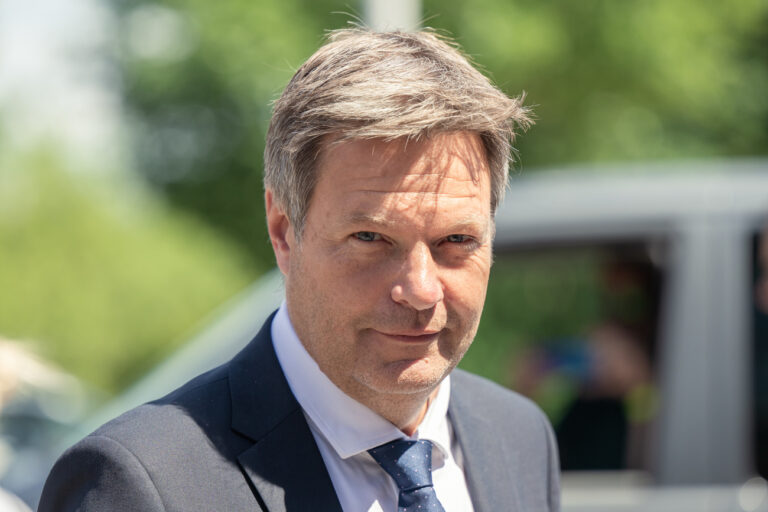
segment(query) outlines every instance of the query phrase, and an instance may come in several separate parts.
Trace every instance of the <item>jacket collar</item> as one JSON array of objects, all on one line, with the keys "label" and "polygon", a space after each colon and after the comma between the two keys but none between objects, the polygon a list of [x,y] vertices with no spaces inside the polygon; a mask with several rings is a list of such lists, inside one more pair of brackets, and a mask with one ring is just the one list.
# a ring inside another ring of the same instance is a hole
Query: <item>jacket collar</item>
[{"label": "jacket collar", "polygon": [[232,429],[253,440],[254,444],[237,457],[240,465],[266,510],[270,512],[284,512],[309,510],[342,511],[320,453],[301,409],[294,397],[280,367],[273,348],[270,332],[273,315],[268,318],[258,335],[230,362],[229,373],[230,392],[232,403]]},{"label": "jacket collar", "polygon": [[491,417],[479,410],[469,382],[465,371],[455,369],[451,375],[451,399],[448,412],[451,423],[462,450],[465,476],[475,512],[492,512],[500,510],[522,510],[517,494],[515,482],[510,479],[520,470],[518,457],[500,439],[504,426],[496,424]]}]

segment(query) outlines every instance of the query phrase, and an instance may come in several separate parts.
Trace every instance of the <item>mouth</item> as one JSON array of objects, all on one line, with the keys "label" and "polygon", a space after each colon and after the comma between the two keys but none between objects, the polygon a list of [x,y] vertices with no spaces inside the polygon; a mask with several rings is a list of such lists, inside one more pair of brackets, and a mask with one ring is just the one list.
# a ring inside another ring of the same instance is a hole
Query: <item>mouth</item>
[{"label": "mouth", "polygon": [[390,339],[406,343],[412,343],[416,344],[423,343],[429,343],[437,341],[442,330],[430,330],[413,330],[391,331],[386,331],[373,330],[378,334]]}]

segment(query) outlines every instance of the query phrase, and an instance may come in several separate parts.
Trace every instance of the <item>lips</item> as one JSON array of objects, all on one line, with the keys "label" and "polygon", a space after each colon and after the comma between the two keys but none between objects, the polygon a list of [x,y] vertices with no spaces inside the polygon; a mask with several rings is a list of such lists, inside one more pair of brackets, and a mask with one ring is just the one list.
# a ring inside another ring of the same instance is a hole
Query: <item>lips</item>
[{"label": "lips", "polygon": [[388,338],[408,343],[428,343],[437,340],[442,330],[421,330],[417,331],[413,330],[390,332],[378,331],[377,329],[375,332]]}]

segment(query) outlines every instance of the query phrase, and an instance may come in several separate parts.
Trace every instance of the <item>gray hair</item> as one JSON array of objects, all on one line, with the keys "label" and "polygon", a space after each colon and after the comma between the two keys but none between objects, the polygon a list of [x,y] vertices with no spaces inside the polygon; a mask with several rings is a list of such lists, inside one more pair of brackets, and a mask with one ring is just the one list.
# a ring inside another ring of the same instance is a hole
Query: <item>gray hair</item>
[{"label": "gray hair", "polygon": [[375,32],[366,29],[354,28],[330,32],[326,43],[299,68],[275,104],[267,136],[265,155],[265,187],[272,191],[277,203],[286,213],[299,239],[317,178],[314,168],[318,156],[329,139],[336,141],[377,138],[392,140],[400,138],[417,139],[444,132],[467,131],[479,134],[483,143],[491,175],[491,211],[494,212],[506,189],[516,127],[527,128],[532,122],[527,108],[522,105],[522,98],[509,98],[476,69],[454,44],[433,32]]}]

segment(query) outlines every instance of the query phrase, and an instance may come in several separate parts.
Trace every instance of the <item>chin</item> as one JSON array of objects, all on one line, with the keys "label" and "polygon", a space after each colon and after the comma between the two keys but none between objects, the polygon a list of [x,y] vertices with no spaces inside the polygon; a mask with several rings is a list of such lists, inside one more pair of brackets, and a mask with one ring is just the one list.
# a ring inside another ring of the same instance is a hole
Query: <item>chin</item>
[{"label": "chin", "polygon": [[375,393],[392,395],[403,394],[430,394],[450,372],[453,366],[446,363],[437,367],[424,365],[424,361],[393,363],[374,373],[360,377],[359,382]]}]

